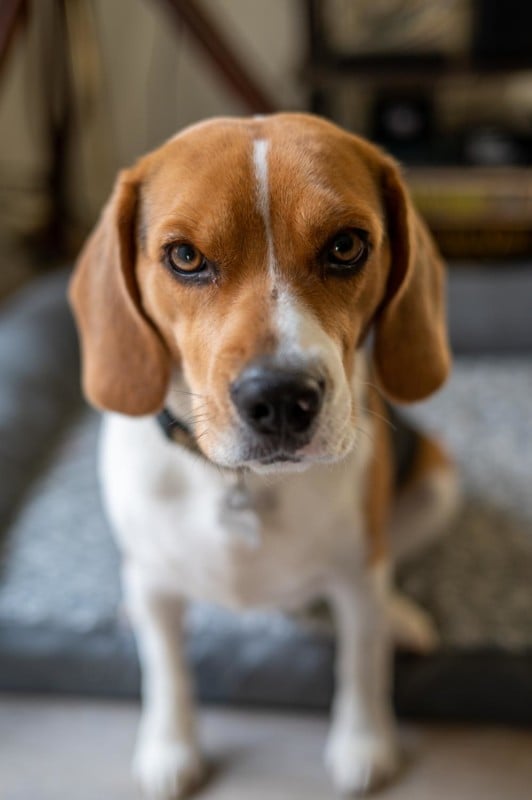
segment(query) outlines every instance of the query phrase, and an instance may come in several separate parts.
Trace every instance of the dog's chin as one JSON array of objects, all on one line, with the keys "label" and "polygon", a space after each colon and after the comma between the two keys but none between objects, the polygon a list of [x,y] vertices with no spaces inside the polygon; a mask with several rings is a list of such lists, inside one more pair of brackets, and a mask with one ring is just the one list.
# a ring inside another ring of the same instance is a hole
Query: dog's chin
[{"label": "dog's chin", "polygon": [[352,450],[352,445],[349,447],[342,448],[333,452],[302,453],[293,455],[282,455],[258,460],[256,459],[243,462],[242,466],[247,468],[259,475],[294,473],[299,473],[317,465],[331,465],[339,462],[345,459]]},{"label": "dog's chin", "polygon": [[252,460],[243,463],[243,466],[260,475],[268,475],[284,473],[288,473],[303,472],[317,462],[313,459],[281,456],[262,460]]},{"label": "dog's chin", "polygon": [[356,431],[344,431],[342,435],[337,437],[334,442],[312,442],[299,449],[293,450],[276,449],[269,452],[263,449],[259,454],[256,447],[249,448],[241,443],[226,450],[218,449],[207,456],[220,467],[228,469],[247,469],[259,475],[268,475],[292,473],[301,473],[316,465],[332,465],[345,459],[353,449],[357,440]]}]

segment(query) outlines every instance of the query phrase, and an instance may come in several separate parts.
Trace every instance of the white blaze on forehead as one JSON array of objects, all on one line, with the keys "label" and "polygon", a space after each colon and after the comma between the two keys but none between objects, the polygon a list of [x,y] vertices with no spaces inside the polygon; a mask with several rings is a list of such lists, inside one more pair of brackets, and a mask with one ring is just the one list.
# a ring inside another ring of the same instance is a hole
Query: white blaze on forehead
[{"label": "white blaze on forehead", "polygon": [[267,140],[263,139],[254,140],[253,147],[253,159],[257,189],[258,208],[263,220],[266,234],[268,253],[268,267],[272,278],[275,272],[275,258],[271,225],[269,193],[268,158],[269,144]]},{"label": "white blaze on forehead", "polygon": [[319,321],[309,308],[286,287],[279,288],[274,314],[274,318],[277,335],[277,355],[282,359],[322,364],[327,372],[334,371],[341,368],[341,355],[338,347],[325,331]]}]

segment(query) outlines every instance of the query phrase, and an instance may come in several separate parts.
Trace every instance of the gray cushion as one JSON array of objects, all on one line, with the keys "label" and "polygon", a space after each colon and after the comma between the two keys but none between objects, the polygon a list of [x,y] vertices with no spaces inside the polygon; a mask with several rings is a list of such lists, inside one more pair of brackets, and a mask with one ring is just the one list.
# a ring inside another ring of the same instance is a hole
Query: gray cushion
[{"label": "gray cushion", "polygon": [[530,262],[513,264],[453,264],[448,276],[449,296],[449,325],[452,344],[455,351],[465,353],[503,353],[530,352],[532,348],[532,270]]},{"label": "gray cushion", "polygon": [[[45,690],[124,694],[138,693],[139,675],[133,637],[120,607],[119,560],[101,507],[96,478],[97,415],[80,405],[76,340],[64,297],[66,273],[40,280],[4,307],[0,322],[0,468],[3,479],[0,506],[5,528],[0,577],[0,689]],[[443,433],[461,466],[466,496],[465,506],[448,537],[403,570],[398,578],[405,590],[434,614],[442,632],[443,648],[432,658],[401,657],[397,666],[396,701],[403,714],[532,722],[532,495],[529,488],[532,471],[532,365],[528,357],[503,360],[487,358],[458,360],[452,381],[438,396],[410,411],[418,422]],[[188,621],[189,654],[196,673],[200,695],[211,700],[321,706],[330,702],[333,644],[330,634],[310,629],[280,614],[250,613],[238,616],[198,603],[191,608]]]},{"label": "gray cushion", "polygon": [[[460,464],[466,492],[465,506],[448,537],[403,570],[399,578],[405,590],[435,615],[443,637],[443,648],[435,658],[400,661],[398,672],[397,700],[403,713],[487,717],[502,719],[531,718],[532,705],[516,704],[511,688],[516,682],[512,658],[532,651],[532,499],[530,495],[532,410],[528,400],[532,391],[532,366],[528,360],[459,359],[450,385],[431,401],[411,411],[417,420],[444,433]],[[10,531],[10,542],[0,594],[0,652],[3,662],[0,686],[122,694],[138,692],[138,670],[133,641],[120,607],[118,560],[99,501],[96,476],[97,415],[87,411],[63,438],[46,473],[34,485]],[[188,615],[189,650],[202,698],[218,700],[316,706],[328,703],[332,681],[332,639],[326,632],[317,632],[279,614],[253,613],[237,615],[197,603]],[[503,706],[493,710],[494,685],[503,686],[509,683]],[[519,687],[519,692],[532,691],[532,679]],[[508,397],[512,398],[513,413],[508,412]],[[483,682],[477,676],[481,658]],[[457,692],[454,703],[448,693]]]},{"label": "gray cushion", "polygon": [[5,525],[8,516],[32,478],[41,468],[52,443],[71,418],[73,411],[80,403],[78,350],[72,319],[65,301],[66,272],[61,271],[34,282],[3,305],[0,316],[0,473],[2,480],[0,495],[0,526]]}]

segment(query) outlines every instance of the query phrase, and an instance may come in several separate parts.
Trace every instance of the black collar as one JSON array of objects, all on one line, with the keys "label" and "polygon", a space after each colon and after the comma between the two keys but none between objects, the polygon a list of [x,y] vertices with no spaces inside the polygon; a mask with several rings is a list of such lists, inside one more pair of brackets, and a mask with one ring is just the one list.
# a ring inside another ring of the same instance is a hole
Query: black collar
[{"label": "black collar", "polygon": [[157,423],[168,440],[172,442],[180,445],[194,454],[211,463],[200,449],[194,436],[190,428],[182,421],[177,418],[165,407],[161,412],[156,415]]},{"label": "black collar", "polygon": [[225,473],[236,475],[238,487],[242,488],[241,482],[246,468],[244,467],[234,469],[217,465],[206,456],[199,447],[193,433],[187,424],[175,417],[168,408],[165,408],[156,415],[156,420],[162,432],[169,441],[183,447],[191,453],[199,458],[205,463]]}]

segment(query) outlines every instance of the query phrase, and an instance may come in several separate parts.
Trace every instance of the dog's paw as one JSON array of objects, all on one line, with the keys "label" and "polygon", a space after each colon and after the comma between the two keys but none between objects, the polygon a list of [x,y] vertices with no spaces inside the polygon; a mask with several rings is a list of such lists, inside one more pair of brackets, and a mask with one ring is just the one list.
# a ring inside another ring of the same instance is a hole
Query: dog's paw
[{"label": "dog's paw", "polygon": [[388,781],[398,769],[399,761],[397,746],[392,735],[360,734],[347,731],[337,731],[331,733],[325,753],[325,762],[337,791],[346,796],[357,796],[373,790]]},{"label": "dog's paw", "polygon": [[138,745],[133,762],[133,773],[146,800],[180,800],[188,795],[200,784],[203,776],[203,765],[197,749],[183,742],[168,740],[154,740],[147,742],[143,742]]}]

